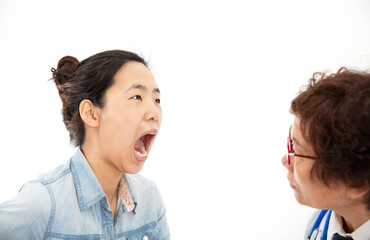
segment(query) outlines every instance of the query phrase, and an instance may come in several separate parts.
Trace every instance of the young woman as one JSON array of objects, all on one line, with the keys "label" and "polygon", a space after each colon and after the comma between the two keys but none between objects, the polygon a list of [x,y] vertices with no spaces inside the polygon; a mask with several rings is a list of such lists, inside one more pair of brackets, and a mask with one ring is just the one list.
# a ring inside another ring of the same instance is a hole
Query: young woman
[{"label": "young woman", "polygon": [[13,199],[0,205],[0,239],[169,239],[169,230],[167,225],[165,208],[160,195],[154,183],[135,174],[142,169],[161,124],[162,113],[160,103],[160,92],[151,72],[143,59],[134,53],[118,50],[114,50],[96,54],[81,62],[70,56],[63,57],[59,62],[57,69],[52,69],[53,77],[63,104],[63,120],[70,135],[71,141],[78,149],[74,156],[64,165],[24,185],[18,195]]},{"label": "young woman", "polygon": [[315,211],[307,226],[304,239],[320,239],[324,240],[341,239],[370,240],[370,193],[369,189],[370,179],[370,73],[352,71],[342,68],[335,74],[327,75],[323,73],[315,74],[307,88],[298,95],[291,103],[291,111],[296,117],[294,122],[289,131],[288,144],[288,154],[282,158],[282,162],[288,171],[288,179],[293,190],[297,201],[301,204],[320,209]]}]

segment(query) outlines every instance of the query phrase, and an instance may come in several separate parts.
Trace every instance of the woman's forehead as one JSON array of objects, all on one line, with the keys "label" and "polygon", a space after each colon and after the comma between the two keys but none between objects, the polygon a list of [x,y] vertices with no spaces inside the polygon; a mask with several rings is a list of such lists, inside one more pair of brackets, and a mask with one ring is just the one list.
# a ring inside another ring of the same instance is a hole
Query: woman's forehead
[{"label": "woman's forehead", "polygon": [[121,86],[120,87],[124,88],[125,91],[129,89],[133,86],[142,86],[147,89],[151,91],[155,88],[156,89],[158,89],[156,82],[152,73],[151,72],[144,64],[136,62],[129,62],[125,64],[124,64],[115,75],[114,78],[115,83],[116,83]]}]

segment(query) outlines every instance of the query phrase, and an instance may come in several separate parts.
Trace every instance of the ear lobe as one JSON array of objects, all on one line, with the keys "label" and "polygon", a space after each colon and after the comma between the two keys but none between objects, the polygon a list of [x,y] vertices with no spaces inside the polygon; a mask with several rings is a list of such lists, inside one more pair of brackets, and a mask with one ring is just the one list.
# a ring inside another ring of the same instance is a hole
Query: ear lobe
[{"label": "ear lobe", "polygon": [[347,188],[347,196],[352,199],[354,200],[358,199],[362,199],[369,191],[369,186],[363,186],[365,187],[357,188]]},{"label": "ear lobe", "polygon": [[94,127],[99,127],[100,122],[99,124],[100,118],[99,113],[97,110],[97,109],[91,101],[87,99],[85,99],[80,103],[79,107],[79,111],[81,118],[87,126]]}]

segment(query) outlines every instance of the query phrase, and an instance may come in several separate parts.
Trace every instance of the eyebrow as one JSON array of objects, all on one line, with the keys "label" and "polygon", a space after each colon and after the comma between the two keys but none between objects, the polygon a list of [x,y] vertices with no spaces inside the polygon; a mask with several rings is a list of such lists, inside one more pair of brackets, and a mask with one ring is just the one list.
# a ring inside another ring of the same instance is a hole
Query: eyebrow
[{"label": "eyebrow", "polygon": [[[147,88],[144,86],[140,84],[133,84],[131,87],[126,90],[126,92],[127,92],[133,89],[137,89],[145,91],[147,91]],[[158,93],[160,93],[160,90],[158,88],[154,88],[153,91],[153,92]]]}]

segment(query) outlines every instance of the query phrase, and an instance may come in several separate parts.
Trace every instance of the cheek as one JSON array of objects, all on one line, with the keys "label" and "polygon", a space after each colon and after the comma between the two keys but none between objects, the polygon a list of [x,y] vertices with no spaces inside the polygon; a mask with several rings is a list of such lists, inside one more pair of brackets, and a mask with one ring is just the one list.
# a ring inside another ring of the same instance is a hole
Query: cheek
[{"label": "cheek", "polygon": [[125,111],[121,116],[119,119],[118,126],[118,128],[122,129],[122,132],[123,130],[125,134],[128,133],[134,133],[137,129],[140,123],[140,121],[141,117],[139,112],[131,111]]},{"label": "cheek", "polygon": [[313,207],[318,208],[322,208],[327,205],[327,200],[324,199],[329,198],[328,193],[325,187],[320,183],[311,178],[310,169],[308,170],[304,169],[306,170],[300,171],[295,171],[294,175],[295,177],[296,183],[300,193],[304,200],[304,204]]},{"label": "cheek", "polygon": [[106,124],[111,126],[110,127],[117,130],[122,129],[130,129],[130,126],[137,124],[138,120],[138,113],[134,111],[135,109],[127,107],[128,106],[120,106],[110,110],[106,115],[104,119]]},{"label": "cheek", "polygon": [[299,165],[294,168],[294,176],[296,183],[301,190],[310,189],[313,182],[312,181],[310,174],[310,170],[311,168],[306,167],[308,166]]},{"label": "cheek", "polygon": [[102,120],[101,129],[102,136],[106,142],[112,143],[113,141],[117,143],[121,144],[128,141],[128,140],[133,138],[136,128],[134,122],[134,116],[120,112],[122,113],[117,112],[105,115]]}]

